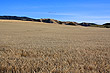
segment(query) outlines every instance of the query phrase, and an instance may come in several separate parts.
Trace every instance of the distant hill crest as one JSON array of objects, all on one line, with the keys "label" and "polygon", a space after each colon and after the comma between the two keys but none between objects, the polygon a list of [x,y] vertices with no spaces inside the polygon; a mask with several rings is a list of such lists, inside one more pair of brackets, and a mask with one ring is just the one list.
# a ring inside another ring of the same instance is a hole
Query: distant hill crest
[{"label": "distant hill crest", "polygon": [[106,23],[102,25],[98,25],[94,23],[88,23],[84,22],[80,23],[68,21],[63,22],[65,21],[61,21],[52,19],[37,19],[26,17],[12,16],[0,16],[0,19],[15,20],[19,20],[26,21],[30,21],[41,22],[48,23],[61,24],[68,25],[72,25],[76,26],[77,25],[84,26],[88,27],[87,26],[100,27],[110,28],[110,23]]}]

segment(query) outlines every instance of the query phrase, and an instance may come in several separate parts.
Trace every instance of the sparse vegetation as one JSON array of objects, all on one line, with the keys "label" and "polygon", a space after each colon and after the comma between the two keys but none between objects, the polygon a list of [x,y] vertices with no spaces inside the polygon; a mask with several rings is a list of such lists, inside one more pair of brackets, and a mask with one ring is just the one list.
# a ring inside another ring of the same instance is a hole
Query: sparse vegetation
[{"label": "sparse vegetation", "polygon": [[91,25],[91,27],[95,27],[106,28],[110,28],[110,25]]},{"label": "sparse vegetation", "polygon": [[102,25],[105,26],[103,27],[110,28],[110,23],[106,23]]},{"label": "sparse vegetation", "polygon": [[8,20],[0,20],[0,73],[110,73],[110,29],[100,28],[96,28],[77,26],[56,25],[45,23],[24,21]]}]

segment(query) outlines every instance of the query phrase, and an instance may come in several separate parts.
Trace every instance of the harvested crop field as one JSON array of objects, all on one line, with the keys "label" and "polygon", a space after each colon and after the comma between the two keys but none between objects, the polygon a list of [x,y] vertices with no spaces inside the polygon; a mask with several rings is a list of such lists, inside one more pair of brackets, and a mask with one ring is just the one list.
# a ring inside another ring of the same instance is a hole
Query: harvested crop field
[{"label": "harvested crop field", "polygon": [[62,25],[56,24],[52,24],[36,22],[23,21],[9,20],[0,20],[0,73],[110,73],[110,29],[108,28],[99,28],[91,27],[73,26]]}]

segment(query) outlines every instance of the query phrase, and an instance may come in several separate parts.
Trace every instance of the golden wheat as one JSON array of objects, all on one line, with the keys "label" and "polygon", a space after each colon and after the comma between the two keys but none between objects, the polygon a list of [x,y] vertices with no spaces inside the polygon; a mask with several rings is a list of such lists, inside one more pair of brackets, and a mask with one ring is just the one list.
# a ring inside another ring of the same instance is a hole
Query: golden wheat
[{"label": "golden wheat", "polygon": [[54,24],[43,23],[35,22],[15,21],[13,20],[0,20],[0,73],[110,73],[110,29],[104,28],[85,27],[77,26],[70,26]]}]

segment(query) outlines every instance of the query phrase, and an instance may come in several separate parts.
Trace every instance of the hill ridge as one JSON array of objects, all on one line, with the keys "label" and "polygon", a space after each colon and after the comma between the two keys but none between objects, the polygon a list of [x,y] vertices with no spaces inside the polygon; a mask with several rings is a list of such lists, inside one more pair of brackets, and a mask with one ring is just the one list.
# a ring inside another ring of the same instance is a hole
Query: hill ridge
[{"label": "hill ridge", "polygon": [[77,25],[86,26],[99,27],[110,28],[110,23],[106,23],[102,25],[100,25],[93,23],[89,23],[83,22],[81,23],[69,21],[61,21],[53,19],[48,19],[50,18],[44,19],[36,19],[27,17],[13,16],[0,16],[0,19],[15,20],[29,21],[40,22],[48,23],[61,24],[68,25],[72,25],[76,26]]}]

